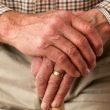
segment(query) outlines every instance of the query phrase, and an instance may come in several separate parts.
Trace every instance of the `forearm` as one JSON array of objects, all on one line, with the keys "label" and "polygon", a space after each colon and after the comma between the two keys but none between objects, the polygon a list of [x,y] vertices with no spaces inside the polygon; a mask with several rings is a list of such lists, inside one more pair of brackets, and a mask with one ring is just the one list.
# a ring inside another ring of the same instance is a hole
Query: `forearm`
[{"label": "forearm", "polygon": [[[3,39],[2,41],[3,35],[2,36],[3,29],[5,29],[7,28],[3,28],[3,25],[5,26],[6,22],[7,21],[3,22],[5,20],[2,19],[2,15],[4,15],[4,13],[12,10],[13,9],[8,8],[8,7],[1,3],[0,4],[0,42],[4,43],[3,42]],[[3,23],[4,23],[5,24],[3,24]],[[4,30],[4,31],[5,31],[6,30]]]},{"label": "forearm", "polygon": [[[8,36],[9,31],[11,29],[12,25],[11,25],[11,22],[7,16],[7,13],[10,13],[10,12],[5,12],[0,15],[0,41],[1,43],[6,43],[6,36]],[[7,38],[9,38],[7,37]],[[7,40],[8,40],[8,39]]]},{"label": "forearm", "polygon": [[[34,16],[31,16],[31,14],[26,14],[17,12],[10,10],[8,11],[7,11],[1,14],[0,17],[0,42],[2,43],[11,44],[12,34],[12,33],[16,28],[16,27],[21,25],[25,25],[25,22],[28,21],[30,22],[30,18]],[[28,17],[29,20],[27,20]]]},{"label": "forearm", "polygon": [[7,11],[9,12],[5,12],[0,15],[0,42],[3,43],[8,43],[9,39],[9,35],[11,31],[14,27],[14,24],[15,20],[11,18],[13,18],[16,17],[15,12],[11,11]]}]

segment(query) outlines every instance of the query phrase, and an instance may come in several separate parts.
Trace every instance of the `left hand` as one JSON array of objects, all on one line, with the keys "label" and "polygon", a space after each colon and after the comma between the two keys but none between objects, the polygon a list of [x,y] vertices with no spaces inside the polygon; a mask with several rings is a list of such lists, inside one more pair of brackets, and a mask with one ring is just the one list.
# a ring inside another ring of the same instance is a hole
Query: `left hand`
[{"label": "left hand", "polygon": [[[51,61],[45,58],[43,58],[43,59],[39,58],[41,59],[40,61],[39,60],[36,60],[36,58],[33,60],[33,65],[32,68],[34,68],[34,72],[33,73],[37,73],[37,83],[38,85],[37,85],[38,93],[41,98],[43,98],[43,102],[41,102],[46,104],[47,103],[48,106],[46,106],[46,110],[50,107],[51,103],[53,106],[57,107],[57,106],[60,106],[67,92],[67,93],[70,87],[71,83],[73,82],[73,78],[67,74],[66,73],[62,79],[61,77],[56,77],[56,76],[51,75],[53,71],[54,68],[54,63],[52,62]],[[108,23],[105,17],[102,15],[103,14],[96,10],[96,9],[94,9],[86,12],[84,11],[84,12],[82,12],[79,14],[76,13],[79,17],[91,23],[92,25],[94,25],[97,29],[101,35],[104,43],[106,43],[110,39],[110,36],[109,36],[110,35],[110,25]],[[41,66],[38,67],[38,66],[36,66],[36,63],[38,64],[38,62],[41,62],[39,65],[41,65]],[[47,84],[47,82],[52,82]],[[52,102],[54,102],[54,104],[52,104]],[[38,70],[39,67],[41,68]],[[52,77],[49,79],[50,76]],[[41,60],[42,60],[43,62],[41,62]],[[57,102],[56,105],[55,102]],[[45,73],[47,73],[46,75]],[[42,65],[41,64],[42,63]],[[35,67],[37,67],[35,68]],[[38,77],[40,77],[38,78]],[[50,80],[48,81],[48,80]],[[64,85],[66,85],[64,86]],[[60,86],[60,88],[59,87]],[[45,92],[45,91],[47,91]],[[55,100],[53,101],[53,100]],[[103,27],[103,28],[102,27]],[[80,30],[79,30],[80,31]],[[58,68],[57,68],[58,69]],[[36,75],[36,74],[35,74]],[[42,86],[41,86],[42,85]],[[55,97],[55,98],[54,98]]]},{"label": "left hand", "polygon": [[[73,81],[73,77],[68,74],[66,74],[62,71],[55,65],[54,64],[53,62],[46,58],[35,57],[34,59],[33,57],[32,66],[32,72],[36,78],[36,86],[37,92],[40,98],[41,100],[42,98],[42,102],[41,106],[43,110],[48,110],[50,107],[54,99],[55,99],[57,103],[52,105],[52,107],[56,107],[54,108],[61,106],[62,102],[63,104],[64,98],[70,88],[71,84]],[[55,70],[60,72],[61,74],[62,72],[61,76],[57,76],[53,74],[51,73],[53,73],[53,69],[55,69]]]}]

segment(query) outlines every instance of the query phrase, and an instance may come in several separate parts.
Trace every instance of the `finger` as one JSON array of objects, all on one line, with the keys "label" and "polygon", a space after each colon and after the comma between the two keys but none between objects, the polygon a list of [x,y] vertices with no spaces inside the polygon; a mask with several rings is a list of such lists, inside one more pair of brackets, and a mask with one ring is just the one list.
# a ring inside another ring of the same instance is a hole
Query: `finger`
[{"label": "finger", "polygon": [[92,45],[94,48],[94,52],[95,50],[96,55],[100,56],[102,54],[103,50],[103,43],[101,37],[98,32],[95,28],[94,26],[93,26],[89,23],[83,20],[78,17],[73,15],[72,19],[72,23],[73,27],[74,27],[80,31],[85,35],[86,35],[86,37]]},{"label": "finger", "polygon": [[50,76],[50,78],[48,84],[48,86],[46,90],[45,94],[42,101],[41,108],[44,110],[48,110],[51,106],[51,104],[57,92],[63,77],[61,76],[62,77],[58,76],[57,76],[53,74]]},{"label": "finger", "polygon": [[53,62],[46,58],[43,58],[43,61],[41,66],[37,74],[36,78],[37,82],[36,80],[37,92],[38,94],[41,99],[43,98],[44,94],[48,84],[48,80],[49,80],[51,74],[52,74],[54,67],[54,66]]},{"label": "finger", "polygon": [[73,44],[63,37],[60,36],[59,38],[61,38],[53,42],[54,44],[55,45],[59,48],[61,48],[63,52],[67,55],[68,55],[68,56],[71,60],[73,64],[74,64],[77,69],[77,71],[78,71],[82,74],[88,73],[89,71],[88,64],[82,56],[79,51]]},{"label": "finger", "polygon": [[80,52],[84,58],[84,60],[85,58],[87,62],[90,69],[95,67],[96,63],[96,57],[94,52],[90,45],[90,44],[84,35],[80,33],[76,30],[71,27],[71,26],[68,25],[63,28],[62,29],[63,33],[64,31],[64,36],[66,36],[76,47],[77,48],[81,51]]},{"label": "finger", "polygon": [[37,71],[38,72],[43,60],[42,57],[33,57],[31,67],[31,72],[35,77],[37,75]]},{"label": "finger", "polygon": [[59,89],[56,95],[52,104],[52,107],[57,107],[61,106],[62,102],[63,104],[64,98],[69,90],[73,82],[73,80],[74,78],[67,74],[64,75],[66,76],[64,76],[59,88]]},{"label": "finger", "polygon": [[[60,68],[69,74],[74,77],[79,77],[80,75],[80,74],[72,63],[70,59],[69,60],[68,56],[63,53],[63,52],[56,48],[52,46],[51,46],[49,47],[48,47],[45,54],[46,54],[46,58],[47,56],[48,58],[56,63],[57,66],[58,64],[59,68]],[[48,54],[49,53],[51,54]]]}]

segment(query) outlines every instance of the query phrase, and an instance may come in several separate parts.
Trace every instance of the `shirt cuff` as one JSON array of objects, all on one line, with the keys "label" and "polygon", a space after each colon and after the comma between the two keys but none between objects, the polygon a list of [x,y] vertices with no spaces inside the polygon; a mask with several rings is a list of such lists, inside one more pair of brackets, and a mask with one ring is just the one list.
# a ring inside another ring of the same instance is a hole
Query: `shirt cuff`
[{"label": "shirt cuff", "polygon": [[0,14],[2,14],[7,11],[9,11],[13,10],[0,3]]},{"label": "shirt cuff", "polygon": [[97,9],[101,12],[102,12],[102,13],[106,18],[110,25],[110,0],[105,0],[97,5],[96,6]]},{"label": "shirt cuff", "polygon": [[97,8],[101,13],[102,11],[102,13],[106,18],[110,25],[110,13],[104,8]]}]

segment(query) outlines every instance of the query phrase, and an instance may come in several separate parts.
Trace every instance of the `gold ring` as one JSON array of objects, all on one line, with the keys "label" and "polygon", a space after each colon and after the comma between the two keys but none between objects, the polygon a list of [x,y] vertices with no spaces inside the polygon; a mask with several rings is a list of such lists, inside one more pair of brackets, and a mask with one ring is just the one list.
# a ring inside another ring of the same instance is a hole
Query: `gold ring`
[{"label": "gold ring", "polygon": [[59,72],[55,71],[54,70],[53,75],[58,76],[63,76],[63,74]]}]

